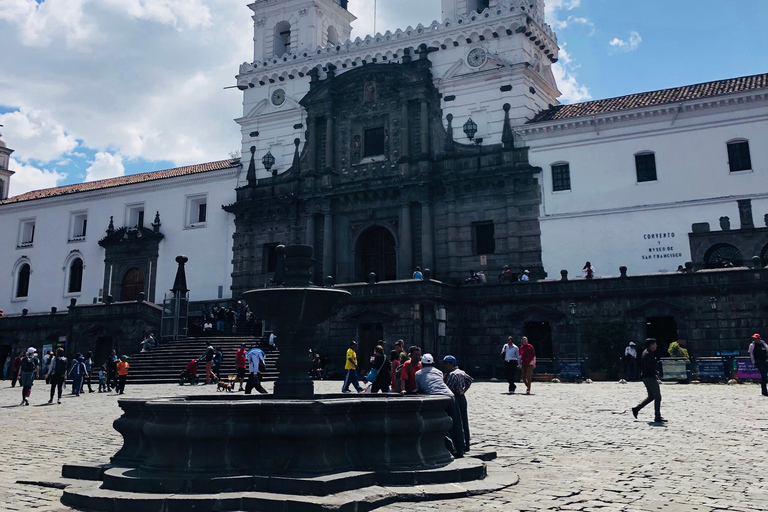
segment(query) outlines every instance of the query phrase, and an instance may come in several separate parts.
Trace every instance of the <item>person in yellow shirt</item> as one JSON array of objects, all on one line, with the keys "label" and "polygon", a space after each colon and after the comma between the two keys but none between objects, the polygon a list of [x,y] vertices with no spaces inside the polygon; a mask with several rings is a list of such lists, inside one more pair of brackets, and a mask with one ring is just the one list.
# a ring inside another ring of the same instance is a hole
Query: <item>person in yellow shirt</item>
[{"label": "person in yellow shirt", "polygon": [[349,348],[346,353],[345,370],[345,378],[342,393],[350,393],[349,387],[350,383],[355,387],[358,393],[362,393],[363,389],[359,384],[359,380],[357,372],[357,359],[355,350],[357,345],[356,341],[352,340]]},{"label": "person in yellow shirt", "polygon": [[122,395],[124,391],[126,381],[128,374],[129,365],[127,361],[129,356],[123,355],[120,362],[117,365],[118,382],[116,387],[115,392]]}]

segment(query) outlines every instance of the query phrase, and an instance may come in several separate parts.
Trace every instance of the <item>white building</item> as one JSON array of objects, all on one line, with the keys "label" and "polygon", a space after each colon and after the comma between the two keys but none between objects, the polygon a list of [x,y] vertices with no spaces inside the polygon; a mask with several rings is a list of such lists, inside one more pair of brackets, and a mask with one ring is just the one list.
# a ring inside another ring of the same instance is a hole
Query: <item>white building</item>
[{"label": "white building", "polygon": [[[236,81],[244,96],[241,126],[243,155],[254,150],[257,161],[269,152],[276,158],[272,169],[282,174],[292,163],[296,138],[303,147],[307,130],[306,112],[300,103],[314,81],[361,67],[405,62],[427,52],[435,86],[440,94],[444,127],[451,114],[454,140],[468,142],[461,127],[471,118],[478,126],[474,139],[486,144],[501,144],[504,124],[503,104],[508,103],[517,146],[529,145],[531,164],[541,167],[540,225],[543,266],[552,278],[565,268],[577,277],[585,261],[591,261],[600,275],[617,275],[619,266],[626,265],[632,274],[674,270],[692,258],[688,238],[692,225],[707,222],[716,229],[722,218],[746,220],[736,201],[750,201],[758,216],[768,212],[768,96],[768,74],[565,106],[557,105],[558,89],[550,67],[558,59],[557,37],[544,20],[544,0],[442,0],[442,21],[348,40],[353,19],[345,0],[256,0],[250,7],[254,14],[254,60],[241,65]],[[178,254],[188,255],[187,273],[193,301],[231,297],[233,217],[220,208],[235,201],[235,187],[246,184],[246,171],[236,162],[222,161],[28,193],[0,201],[0,307],[6,314],[66,307],[72,297],[79,302],[130,299],[143,290],[149,300],[159,301],[172,284]],[[8,149],[0,142],[0,193],[8,190]],[[257,165],[257,179],[271,174]],[[115,228],[104,239],[111,217]],[[151,227],[157,211],[161,226]]]}]

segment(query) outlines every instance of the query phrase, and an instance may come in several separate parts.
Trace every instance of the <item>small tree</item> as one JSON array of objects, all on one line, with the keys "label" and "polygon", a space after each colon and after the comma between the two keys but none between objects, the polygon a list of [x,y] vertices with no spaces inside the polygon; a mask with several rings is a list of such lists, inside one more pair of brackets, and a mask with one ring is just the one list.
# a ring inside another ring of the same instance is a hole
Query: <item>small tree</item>
[{"label": "small tree", "polygon": [[685,340],[679,340],[674,342],[669,345],[668,350],[670,357],[674,357],[683,358],[689,361],[689,355],[687,349],[683,348],[680,342],[685,345]]}]

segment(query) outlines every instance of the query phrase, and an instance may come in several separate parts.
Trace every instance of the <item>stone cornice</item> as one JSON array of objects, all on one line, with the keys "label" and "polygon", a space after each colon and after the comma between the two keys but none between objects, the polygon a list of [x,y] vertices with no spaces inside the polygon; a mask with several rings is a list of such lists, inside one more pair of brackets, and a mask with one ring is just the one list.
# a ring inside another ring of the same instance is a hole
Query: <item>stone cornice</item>
[{"label": "stone cornice", "polygon": [[266,61],[242,64],[237,79],[240,89],[304,77],[311,69],[332,64],[340,69],[365,63],[384,62],[401,59],[403,50],[409,48],[418,48],[421,44],[436,45],[441,49],[478,42],[491,38],[507,37],[519,32],[524,34],[546,54],[550,61],[556,62],[559,49],[555,35],[550,26],[535,21],[522,7],[502,1],[497,7],[487,9],[481,14],[474,12],[441,22],[435,21],[428,26],[419,25],[366,37],[314,49],[301,49],[296,53],[270,59]]},{"label": "stone cornice", "polygon": [[644,107],[601,114],[580,116],[571,118],[518,126],[514,128],[515,132],[522,137],[548,135],[559,132],[593,131],[618,127],[628,124],[635,124],[645,122],[658,122],[671,116],[676,119],[686,119],[713,114],[716,109],[723,112],[743,110],[751,107],[755,104],[768,105],[768,90],[763,89],[672,103],[651,107]]}]

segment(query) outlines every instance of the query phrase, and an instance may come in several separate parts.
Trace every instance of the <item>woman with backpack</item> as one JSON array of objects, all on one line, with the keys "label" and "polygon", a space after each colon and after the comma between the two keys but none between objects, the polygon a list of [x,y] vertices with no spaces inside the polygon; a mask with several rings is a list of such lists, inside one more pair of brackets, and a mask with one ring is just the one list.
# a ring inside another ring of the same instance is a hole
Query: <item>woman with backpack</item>
[{"label": "woman with backpack", "polygon": [[75,396],[79,396],[83,385],[83,381],[86,373],[86,367],[83,356],[79,354],[77,354],[76,358],[69,372],[69,376],[72,380],[72,392]]},{"label": "woman with backpack", "polygon": [[61,405],[62,388],[66,379],[67,367],[67,360],[64,356],[64,350],[61,348],[57,349],[55,358],[52,358],[49,367],[46,371],[46,378],[51,384],[49,404],[52,404],[55,391],[58,388],[58,398],[57,403]]},{"label": "woman with backpack", "polygon": [[29,405],[29,398],[35,378],[39,378],[39,360],[36,356],[36,350],[32,347],[30,347],[27,352],[26,356],[22,359],[19,370],[20,376],[20,382],[22,386],[22,400],[20,405]]}]

